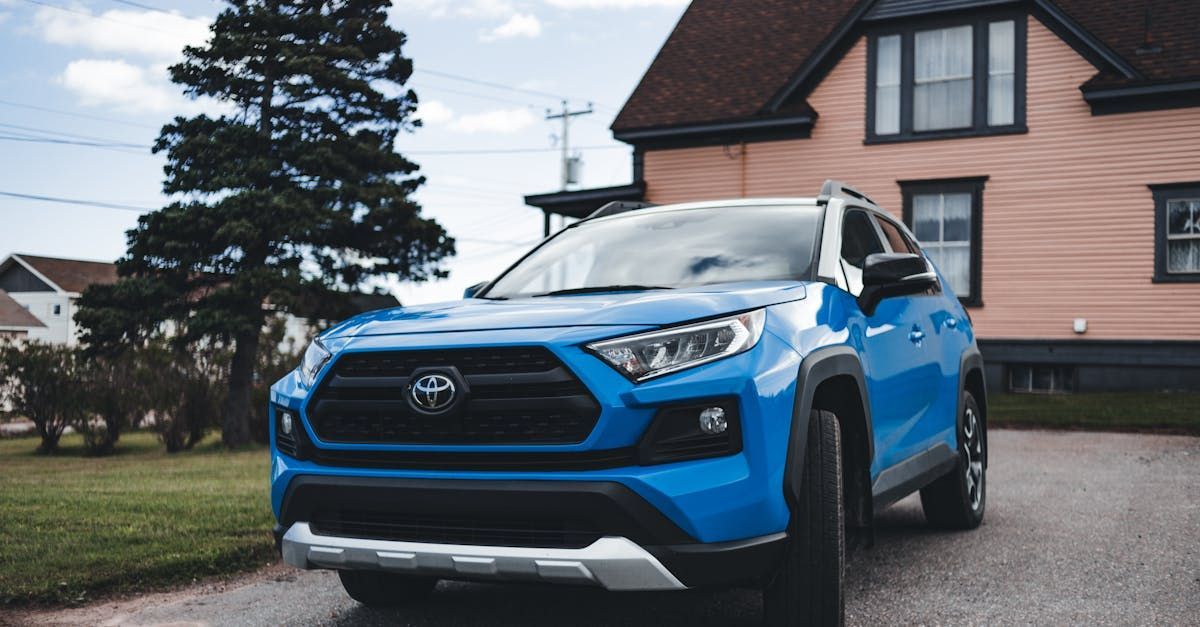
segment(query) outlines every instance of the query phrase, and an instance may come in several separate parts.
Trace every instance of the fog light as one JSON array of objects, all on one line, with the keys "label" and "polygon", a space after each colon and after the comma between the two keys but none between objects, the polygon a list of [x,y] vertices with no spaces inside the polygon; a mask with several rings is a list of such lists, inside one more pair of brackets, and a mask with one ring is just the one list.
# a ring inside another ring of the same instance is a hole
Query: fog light
[{"label": "fog light", "polygon": [[699,416],[699,425],[701,430],[705,433],[711,435],[717,435],[725,432],[728,426],[725,410],[720,407],[711,407],[702,410]]},{"label": "fog light", "polygon": [[280,427],[282,434],[290,436],[293,431],[293,419],[291,414],[287,412],[283,412],[280,419]]}]

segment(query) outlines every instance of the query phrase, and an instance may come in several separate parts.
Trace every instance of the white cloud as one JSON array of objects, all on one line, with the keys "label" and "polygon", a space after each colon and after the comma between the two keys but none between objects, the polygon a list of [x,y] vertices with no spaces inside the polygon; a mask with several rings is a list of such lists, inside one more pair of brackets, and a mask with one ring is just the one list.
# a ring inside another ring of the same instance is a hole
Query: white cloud
[{"label": "white cloud", "polygon": [[139,66],[123,60],[105,59],[79,59],[69,63],[58,79],[61,85],[78,96],[83,105],[105,107],[129,113],[161,113],[190,115],[205,111],[216,112],[223,108],[210,100],[191,100],[183,96],[180,87],[169,82],[165,65]]},{"label": "white cloud", "polygon": [[482,34],[480,39],[487,42],[518,37],[537,38],[542,33],[542,23],[535,14],[515,14],[504,23]]},{"label": "white cloud", "polygon": [[443,125],[449,123],[454,117],[454,111],[442,102],[435,100],[425,102],[421,102],[418,106],[416,113],[416,117],[421,120],[425,125],[436,126]]},{"label": "white cloud", "polygon": [[512,134],[528,128],[537,122],[538,118],[526,108],[513,108],[496,110],[464,115],[458,117],[449,123],[448,127],[453,131],[461,133],[489,133]]},{"label": "white cloud", "polygon": [[691,0],[543,0],[549,5],[563,9],[626,9],[652,7],[677,7],[687,5]]},{"label": "white cloud", "polygon": [[395,0],[391,10],[393,15],[398,13],[417,14],[435,18],[441,18],[455,16],[477,19],[486,19],[505,18],[517,13],[514,5],[508,0]]},{"label": "white cloud", "polygon": [[34,14],[34,27],[44,40],[51,43],[84,47],[97,52],[141,55],[155,59],[172,60],[179,58],[185,45],[199,45],[208,40],[210,19],[202,17],[190,18],[177,13],[165,13],[156,11],[110,10],[100,14],[93,14],[85,8],[75,7],[69,12],[43,7]]}]

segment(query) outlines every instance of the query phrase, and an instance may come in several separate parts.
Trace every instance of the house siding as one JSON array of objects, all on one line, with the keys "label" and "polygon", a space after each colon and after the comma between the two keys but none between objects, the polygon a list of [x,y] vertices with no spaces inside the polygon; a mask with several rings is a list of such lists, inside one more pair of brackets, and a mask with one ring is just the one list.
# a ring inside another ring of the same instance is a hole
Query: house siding
[{"label": "house siding", "polygon": [[[44,324],[45,328],[31,328],[26,336],[29,340],[55,344],[76,345],[78,341],[76,325],[73,320],[74,310],[73,298],[58,292],[20,292],[8,294],[13,300],[25,307]],[[57,316],[52,311],[57,304],[60,312]]]},{"label": "house siding", "polygon": [[[900,218],[902,200],[899,181],[986,176],[982,208],[982,306],[970,310],[979,336],[985,339],[1199,340],[1200,283],[1154,284],[1154,202],[1148,185],[1200,180],[1200,107],[1093,117],[1078,88],[1097,70],[1032,16],[1028,23],[1027,134],[874,145],[864,145],[867,42],[861,38],[808,98],[820,116],[810,138],[727,146],[647,151],[643,160],[648,200],[660,203],[734,197],[813,196],[827,177],[849,181]],[[1078,336],[1071,328],[1074,318],[1088,319],[1088,333]]]}]

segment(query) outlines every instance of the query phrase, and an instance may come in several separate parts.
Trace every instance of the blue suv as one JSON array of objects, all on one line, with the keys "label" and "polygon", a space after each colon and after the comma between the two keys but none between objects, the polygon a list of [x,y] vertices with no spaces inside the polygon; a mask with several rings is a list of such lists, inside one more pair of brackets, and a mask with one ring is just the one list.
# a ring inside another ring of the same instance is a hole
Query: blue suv
[{"label": "blue suv", "polygon": [[297,567],[336,569],[349,596],[370,606],[415,603],[443,579],[555,582],[627,591],[746,585],[762,587],[768,624],[838,624],[843,616],[842,580],[847,546],[870,543],[873,513],[918,489],[927,520],[938,526],[963,529],[979,526],[984,512],[987,447],[983,367],[967,314],[906,227],[854,189],[829,181],[818,198],[741,200],[651,207],[612,204],[542,242],[492,282],[472,288],[462,301],[370,312],[338,324],[313,341],[298,369],[275,384],[271,391],[272,501],[284,561]]}]

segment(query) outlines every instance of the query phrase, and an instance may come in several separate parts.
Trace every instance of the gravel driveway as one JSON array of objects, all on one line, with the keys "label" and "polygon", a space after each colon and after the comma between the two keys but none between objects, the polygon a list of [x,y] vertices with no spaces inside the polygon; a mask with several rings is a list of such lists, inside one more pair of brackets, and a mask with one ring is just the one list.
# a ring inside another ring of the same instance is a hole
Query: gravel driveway
[{"label": "gravel driveway", "polygon": [[[917,500],[911,497],[880,514],[876,547],[852,555],[847,574],[849,624],[945,623],[962,624],[1200,624],[1200,437],[1001,431],[993,433],[987,516],[980,530],[960,534],[927,529]],[[429,605],[407,612],[379,612],[360,607],[343,594],[333,573],[303,572],[279,566],[236,582],[65,611],[10,617],[26,623],[114,624],[461,625],[755,625],[761,616],[761,596],[750,591],[614,594],[579,588],[442,583]]]}]

